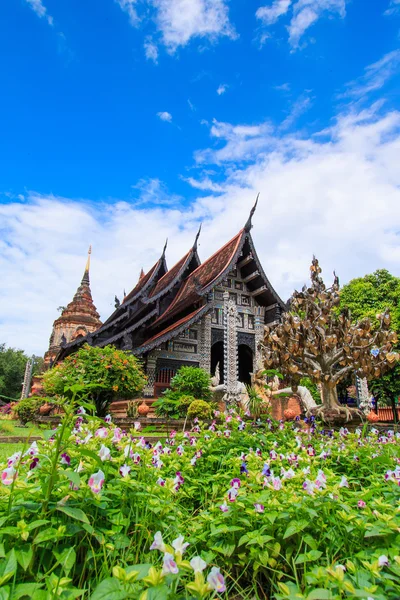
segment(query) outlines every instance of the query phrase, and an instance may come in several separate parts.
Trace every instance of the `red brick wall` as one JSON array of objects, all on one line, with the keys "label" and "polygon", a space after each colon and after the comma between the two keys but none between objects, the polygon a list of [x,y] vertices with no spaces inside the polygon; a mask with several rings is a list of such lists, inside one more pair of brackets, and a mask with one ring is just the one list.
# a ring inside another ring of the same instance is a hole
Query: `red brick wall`
[{"label": "red brick wall", "polygon": [[285,419],[283,414],[286,409],[290,409],[294,411],[297,417],[301,414],[301,407],[299,399],[297,397],[283,398],[276,398],[272,397],[271,400],[272,417],[277,420]]}]

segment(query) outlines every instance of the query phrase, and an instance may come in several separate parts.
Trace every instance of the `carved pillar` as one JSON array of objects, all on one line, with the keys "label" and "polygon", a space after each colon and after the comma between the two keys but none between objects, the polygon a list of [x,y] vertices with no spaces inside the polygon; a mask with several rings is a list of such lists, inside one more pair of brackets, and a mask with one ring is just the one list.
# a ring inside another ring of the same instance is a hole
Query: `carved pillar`
[{"label": "carved pillar", "polygon": [[209,314],[202,318],[199,332],[200,336],[199,341],[199,366],[203,369],[210,374],[211,366],[211,315]]},{"label": "carved pillar", "polygon": [[264,335],[265,307],[257,306],[254,308],[255,324],[255,350],[254,371],[255,373],[263,368],[263,359],[262,354],[260,348],[260,343],[262,342]]},{"label": "carved pillar", "polygon": [[235,302],[229,297],[229,293],[225,292],[223,296],[224,302],[224,383],[226,387],[226,392],[228,397],[237,393],[238,383],[237,329],[237,308]]},{"label": "carved pillar", "polygon": [[367,380],[366,378],[361,378],[357,376],[356,379],[357,401],[358,406],[362,409],[365,409],[368,413],[370,398]]},{"label": "carved pillar", "polygon": [[148,355],[147,360],[146,374],[148,379],[143,391],[144,397],[154,397],[154,386],[156,378],[157,359],[160,351],[157,348]]}]

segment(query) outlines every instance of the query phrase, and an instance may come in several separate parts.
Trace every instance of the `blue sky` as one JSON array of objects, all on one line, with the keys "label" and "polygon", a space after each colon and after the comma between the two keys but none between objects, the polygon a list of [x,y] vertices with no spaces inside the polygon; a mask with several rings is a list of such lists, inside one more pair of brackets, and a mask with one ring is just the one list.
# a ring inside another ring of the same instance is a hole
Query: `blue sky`
[{"label": "blue sky", "polygon": [[344,281],[383,266],[400,275],[399,215],[400,0],[136,0],[3,0],[0,12],[0,49],[2,92],[0,96],[0,264],[4,282],[0,294],[0,341],[38,353],[44,352],[57,306],[68,303],[78,283],[87,245],[93,243],[92,285],[95,301],[105,319],[111,310],[113,295],[133,286],[141,266],[150,268],[168,234],[170,266],[189,246],[200,221],[204,222],[201,251],[203,259],[237,232],[258,190],[262,194],[253,233],[266,271],[285,300],[306,278],[311,255],[316,252],[327,271],[338,269]]}]

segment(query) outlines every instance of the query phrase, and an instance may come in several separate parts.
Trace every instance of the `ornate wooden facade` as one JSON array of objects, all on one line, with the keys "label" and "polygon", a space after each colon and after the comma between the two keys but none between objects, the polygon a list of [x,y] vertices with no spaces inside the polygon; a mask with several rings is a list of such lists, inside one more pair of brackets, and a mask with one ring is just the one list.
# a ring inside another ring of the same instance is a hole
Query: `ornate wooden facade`
[{"label": "ornate wooden facade", "polygon": [[193,246],[171,269],[167,269],[164,249],[160,258],[146,274],[142,273],[137,284],[100,328],[83,338],[63,344],[58,359],[62,358],[74,351],[84,342],[97,346],[113,344],[143,358],[148,379],[148,383],[144,391],[145,395],[151,397],[158,395],[168,386],[171,379],[181,365],[200,366],[213,375],[218,363],[221,380],[231,390],[238,381],[249,382],[251,373],[262,366],[258,347],[264,332],[264,325],[278,320],[286,306],[271,285],[259,261],[250,232],[254,207],[244,228],[233,238],[202,264],[197,253],[198,232]]}]

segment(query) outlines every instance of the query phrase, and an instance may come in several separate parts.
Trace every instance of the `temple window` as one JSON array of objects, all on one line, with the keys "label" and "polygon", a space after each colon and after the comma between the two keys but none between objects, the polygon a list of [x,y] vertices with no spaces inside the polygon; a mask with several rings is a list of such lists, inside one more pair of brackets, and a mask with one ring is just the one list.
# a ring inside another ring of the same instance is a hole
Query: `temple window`
[{"label": "temple window", "polygon": [[219,324],[219,315],[220,309],[216,308],[215,308],[212,314],[211,320],[213,324]]},{"label": "temple window", "polygon": [[243,328],[244,328],[244,313],[238,313],[237,316],[237,321],[238,327]]},{"label": "temple window", "polygon": [[239,290],[243,290],[243,283],[239,281],[235,281],[235,289]]},{"label": "temple window", "polygon": [[229,296],[230,300],[233,300],[237,305],[237,295],[234,293],[230,293]]},{"label": "temple window", "polygon": [[248,328],[254,330],[255,326],[255,322],[254,315],[248,315]]},{"label": "temple window", "polygon": [[241,298],[241,304],[244,306],[250,306],[250,297],[245,295],[242,295]]}]

